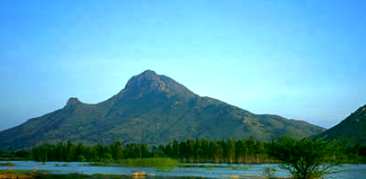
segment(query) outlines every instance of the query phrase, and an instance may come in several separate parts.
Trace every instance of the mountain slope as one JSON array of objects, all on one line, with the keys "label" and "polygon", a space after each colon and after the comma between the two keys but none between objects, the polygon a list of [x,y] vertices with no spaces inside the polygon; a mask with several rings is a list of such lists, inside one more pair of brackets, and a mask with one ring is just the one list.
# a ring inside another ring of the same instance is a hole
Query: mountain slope
[{"label": "mountain slope", "polygon": [[69,140],[76,142],[93,143],[110,143],[117,140],[122,140],[126,142],[132,142],[154,144],[165,143],[175,139],[180,140],[191,138],[208,138],[213,139],[254,137],[260,140],[269,140],[285,135],[303,137],[321,133],[323,129],[302,121],[290,120],[274,115],[258,115],[209,97],[200,97],[172,79],[163,75],[159,75],[152,71],[148,70],[139,75],[132,77],[128,82],[125,88],[116,95],[105,101],[97,104],[84,104],[76,98],[70,98],[64,108],[37,118],[31,119],[22,125],[0,132],[0,147],[5,148],[21,148],[28,147],[45,142],[53,142]]},{"label": "mountain slope", "polygon": [[326,138],[329,139],[339,139],[347,141],[351,143],[359,144],[363,144],[366,145],[366,105],[358,109],[344,120],[335,126],[331,128],[320,135],[320,137]]}]

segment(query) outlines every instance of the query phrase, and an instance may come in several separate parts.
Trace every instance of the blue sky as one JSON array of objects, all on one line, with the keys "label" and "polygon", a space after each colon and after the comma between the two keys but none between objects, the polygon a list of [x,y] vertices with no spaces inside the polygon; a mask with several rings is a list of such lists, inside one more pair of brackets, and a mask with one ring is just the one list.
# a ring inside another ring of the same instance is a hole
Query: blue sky
[{"label": "blue sky", "polygon": [[63,107],[69,97],[74,96],[87,103],[95,103],[103,101],[121,90],[130,77],[145,70],[150,69],[173,78],[200,95],[213,97],[256,113],[270,113],[307,121],[325,127],[331,127],[362,105],[366,104],[366,1],[315,1],[270,1],[264,0],[220,1],[206,0],[152,1],[148,0],[124,1],[27,1],[1,0],[0,5],[0,82],[0,130],[20,124],[30,118],[39,116]]}]

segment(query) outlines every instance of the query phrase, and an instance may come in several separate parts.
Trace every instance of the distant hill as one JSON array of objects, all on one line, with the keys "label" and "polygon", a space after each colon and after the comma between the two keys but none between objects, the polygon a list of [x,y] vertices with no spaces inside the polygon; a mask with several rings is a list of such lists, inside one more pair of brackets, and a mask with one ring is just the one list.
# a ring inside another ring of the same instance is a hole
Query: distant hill
[{"label": "distant hill", "polygon": [[323,131],[323,128],[301,121],[291,120],[275,115],[258,115],[209,97],[202,97],[195,94],[185,87],[167,76],[159,75],[152,71],[148,70],[131,78],[124,89],[114,96],[103,102],[96,104],[86,104],[81,102],[76,98],[70,98],[65,107],[40,117],[31,119],[19,126],[0,132],[0,148],[24,148],[46,142],[50,143],[69,140],[75,142],[81,142],[90,144],[99,143],[110,143],[118,140],[128,143],[137,143],[160,144],[175,140],[181,140],[192,138],[224,139],[231,138],[244,138],[253,137],[260,140],[270,140],[286,135],[300,138],[317,134]]},{"label": "distant hill", "polygon": [[325,138],[330,139],[339,139],[355,144],[361,144],[366,145],[366,105],[358,109],[344,120],[335,126],[326,131],[319,136]]}]

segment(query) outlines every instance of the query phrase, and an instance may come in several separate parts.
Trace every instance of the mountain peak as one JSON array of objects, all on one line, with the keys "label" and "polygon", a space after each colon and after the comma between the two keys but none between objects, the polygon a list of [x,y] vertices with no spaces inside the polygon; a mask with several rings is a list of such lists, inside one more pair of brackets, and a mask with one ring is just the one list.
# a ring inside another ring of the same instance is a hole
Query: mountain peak
[{"label": "mountain peak", "polygon": [[73,106],[79,104],[81,104],[80,100],[78,98],[74,97],[70,97],[67,102],[66,105],[67,106]]},{"label": "mountain peak", "polygon": [[132,77],[128,82],[126,86],[126,89],[130,89],[145,88],[149,88],[158,87],[162,85],[161,76],[151,70],[147,70],[137,75]]},{"label": "mountain peak", "polygon": [[174,80],[164,75],[160,75],[155,72],[151,70],[146,70],[139,74],[132,77],[127,83],[125,87],[119,94],[119,96],[123,95],[124,96],[129,96],[134,98],[137,97],[139,98],[146,95],[151,94],[163,94],[166,96],[180,96],[186,98],[190,98],[196,95],[185,87]]},{"label": "mountain peak", "polygon": [[161,75],[157,74],[155,71],[151,70],[148,69],[141,73],[132,77],[129,82],[134,79],[138,79],[142,80],[140,79],[147,80],[158,80]]},{"label": "mountain peak", "polygon": [[137,76],[147,76],[145,77],[159,76],[155,71],[148,69],[146,70]]}]

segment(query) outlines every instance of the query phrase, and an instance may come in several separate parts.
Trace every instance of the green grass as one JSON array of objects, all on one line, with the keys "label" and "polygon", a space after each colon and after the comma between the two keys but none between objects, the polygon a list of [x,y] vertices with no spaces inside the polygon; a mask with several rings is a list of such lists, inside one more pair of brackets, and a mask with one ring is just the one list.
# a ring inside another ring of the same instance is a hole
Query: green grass
[{"label": "green grass", "polygon": [[47,174],[48,172],[44,170],[26,170],[12,169],[9,169],[5,170],[0,170],[0,173],[5,173],[20,174],[29,174],[34,173],[32,174],[38,173]]},{"label": "green grass", "polygon": [[121,179],[121,175],[103,175],[99,174],[93,175],[86,175],[77,173],[63,174],[51,174],[45,171],[24,170],[0,170],[0,178],[5,176],[8,178],[28,178],[47,179],[103,179],[107,178],[112,179]]},{"label": "green grass", "polygon": [[235,166],[231,166],[229,167],[233,170],[249,170],[250,168],[250,166],[248,165],[239,165]]},{"label": "green grass", "polygon": [[21,175],[25,175],[37,173],[40,171],[26,170],[15,170],[9,169],[11,170],[0,170],[0,174],[6,174]]},{"label": "green grass", "polygon": [[10,162],[6,162],[4,163],[0,163],[0,166],[4,166],[2,167],[6,166],[10,166],[8,167],[15,166],[15,164]]},{"label": "green grass", "polygon": [[28,170],[0,170],[0,174],[23,174],[30,173],[30,171]]},{"label": "green grass", "polygon": [[111,162],[98,162],[90,163],[90,165],[97,166],[117,166],[136,167],[147,167],[156,168],[163,171],[169,170],[173,169],[179,165],[179,162],[176,160],[169,158],[146,158],[142,159],[127,159]]}]

